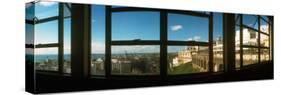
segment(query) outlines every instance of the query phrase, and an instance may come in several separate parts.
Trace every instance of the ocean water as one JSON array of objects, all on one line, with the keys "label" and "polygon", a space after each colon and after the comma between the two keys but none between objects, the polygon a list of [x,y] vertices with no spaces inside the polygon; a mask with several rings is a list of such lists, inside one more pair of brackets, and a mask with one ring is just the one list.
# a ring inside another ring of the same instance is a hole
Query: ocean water
[{"label": "ocean water", "polygon": [[[39,55],[33,55],[35,56],[28,54],[30,55],[26,55],[26,60],[33,60],[33,56],[34,57],[34,61],[37,62],[42,62],[48,59],[53,60],[58,60],[58,55],[54,54],[47,54],[41,55],[43,54]],[[93,54],[91,55],[93,60],[94,59],[100,58],[105,59],[105,54]],[[64,60],[69,61],[70,61],[71,57],[71,55],[69,54],[65,54],[64,56]],[[126,56],[123,54],[112,54],[112,57],[121,56]],[[147,53],[138,53],[137,55],[142,56],[147,56]],[[135,55],[137,54],[129,54],[131,55]]]},{"label": "ocean water", "polygon": [[[35,62],[42,62],[46,60],[46,59],[57,60],[58,60],[58,55],[52,54],[45,54],[43,55],[36,55],[34,56]],[[92,54],[92,58],[103,58],[106,56],[103,54]],[[71,57],[70,54],[65,54],[64,56],[64,60],[70,61]],[[32,55],[26,55],[28,59],[31,59],[32,57]]]}]

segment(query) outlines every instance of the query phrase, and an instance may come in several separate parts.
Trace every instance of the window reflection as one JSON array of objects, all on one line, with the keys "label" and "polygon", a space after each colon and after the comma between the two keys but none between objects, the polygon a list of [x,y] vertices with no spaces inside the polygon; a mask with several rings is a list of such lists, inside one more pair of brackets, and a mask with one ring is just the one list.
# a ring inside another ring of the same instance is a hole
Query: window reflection
[{"label": "window reflection", "polygon": [[269,26],[268,22],[264,21],[266,20],[261,19],[260,22],[261,26],[260,27],[260,31],[265,33],[268,34],[269,34]]},{"label": "window reflection", "polygon": [[258,48],[243,48],[243,66],[249,65],[253,64],[258,63]]},{"label": "window reflection", "polygon": [[247,26],[255,29],[258,30],[258,16],[254,15],[243,15],[243,24]]},{"label": "window reflection", "polygon": [[258,44],[258,32],[254,30],[247,28],[243,28],[243,45],[248,45],[257,46]]},{"label": "window reflection", "polygon": [[261,61],[262,63],[270,61],[269,60],[269,53],[270,55],[269,49],[261,49]]},{"label": "window reflection", "polygon": [[222,71],[224,70],[223,57],[223,35],[222,37],[223,29],[223,17],[222,13],[214,13],[213,16],[213,62],[214,66],[213,68],[214,72]]},{"label": "window reflection", "polygon": [[[269,28],[268,17],[266,16],[260,16],[260,18],[259,19],[258,15],[242,15],[243,17],[243,24],[247,26],[241,26],[243,27],[242,32],[243,30],[243,43],[240,44],[240,33],[239,18],[237,18],[238,16],[236,15],[236,35],[235,40],[236,48],[235,46],[236,54],[236,67],[240,65],[237,64],[240,64],[240,48],[243,48],[243,56],[242,54],[243,62],[242,60],[243,66],[245,66],[253,64],[258,63],[260,58],[261,63],[267,62],[268,61],[270,56],[269,52],[270,48],[269,49],[270,43],[270,38],[269,40],[270,34]],[[259,33],[260,35],[260,40],[259,37]],[[260,42],[260,45],[257,44]],[[260,52],[259,50],[260,47]]]},{"label": "window reflection", "polygon": [[241,47],[240,40],[240,32],[241,34],[240,29],[240,23],[241,15],[235,15],[235,68],[238,69],[240,68],[240,45]]},{"label": "window reflection", "polygon": [[261,36],[260,39],[261,43],[259,44],[263,47],[269,47],[269,36],[261,33],[260,36]]}]

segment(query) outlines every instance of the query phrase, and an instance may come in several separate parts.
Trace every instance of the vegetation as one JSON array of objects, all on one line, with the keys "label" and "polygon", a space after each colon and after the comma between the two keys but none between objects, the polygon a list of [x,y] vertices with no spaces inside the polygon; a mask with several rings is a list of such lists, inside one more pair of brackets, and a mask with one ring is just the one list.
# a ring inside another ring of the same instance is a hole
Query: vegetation
[{"label": "vegetation", "polygon": [[171,69],[169,69],[169,74],[183,74],[194,73],[199,72],[199,70],[195,68],[194,69],[191,62],[188,63],[182,64],[178,66],[174,67]]}]

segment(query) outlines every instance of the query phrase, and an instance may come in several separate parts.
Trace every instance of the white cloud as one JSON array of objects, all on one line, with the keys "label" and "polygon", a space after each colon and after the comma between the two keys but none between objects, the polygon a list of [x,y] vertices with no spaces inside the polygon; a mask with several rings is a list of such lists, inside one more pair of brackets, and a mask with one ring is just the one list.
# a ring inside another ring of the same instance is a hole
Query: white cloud
[{"label": "white cloud", "polygon": [[58,54],[58,48],[42,48],[38,49],[35,49],[34,54],[38,55],[37,54],[39,55],[42,54]]},{"label": "white cloud", "polygon": [[200,40],[202,38],[199,36],[195,36],[192,38],[196,41]]},{"label": "white cloud", "polygon": [[93,24],[95,22],[97,21],[94,19],[91,20]]},{"label": "white cloud", "polygon": [[195,37],[188,38],[187,41],[198,41],[202,38],[199,36],[193,36]]},{"label": "white cloud", "polygon": [[180,30],[184,27],[181,25],[173,25],[172,27],[171,25],[171,30],[175,32]]},{"label": "white cloud", "polygon": [[57,3],[55,2],[39,2],[38,4],[42,6],[49,7],[47,6],[51,6]]},{"label": "white cloud", "polygon": [[193,39],[192,38],[188,38],[187,41],[192,41]]},{"label": "white cloud", "polygon": [[91,51],[92,49],[92,53],[105,53],[105,43],[97,42],[92,42],[92,43],[91,47],[92,45]]}]

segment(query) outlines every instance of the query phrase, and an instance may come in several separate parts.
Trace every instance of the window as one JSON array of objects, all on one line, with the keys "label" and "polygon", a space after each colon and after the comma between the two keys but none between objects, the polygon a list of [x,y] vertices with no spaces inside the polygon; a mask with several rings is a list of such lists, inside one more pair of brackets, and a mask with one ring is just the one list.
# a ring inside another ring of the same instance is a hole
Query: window
[{"label": "window", "polygon": [[92,30],[91,34],[92,40],[92,46],[91,51],[92,49],[91,62],[91,74],[94,75],[104,75],[105,73],[105,67],[104,69],[105,63],[105,6],[93,5],[92,6]]},{"label": "window", "polygon": [[214,72],[222,71],[224,70],[223,57],[223,23],[222,25],[223,21],[223,17],[222,13],[213,13],[213,61],[214,67],[213,65]]},{"label": "window", "polygon": [[[34,4],[34,14],[30,14],[30,16],[27,16],[27,20],[29,20],[33,24],[34,28],[32,29],[34,32],[34,43],[31,44],[35,46],[34,52],[35,68],[36,70],[45,71],[58,71],[58,62],[58,43],[58,20],[52,20],[43,22],[39,22],[41,21],[58,15],[58,3],[50,2],[39,2]],[[35,25],[34,23],[35,21]]]},{"label": "window", "polygon": [[254,15],[243,15],[243,25],[247,26],[254,29],[258,30],[258,26],[259,28],[258,23],[258,16]]},{"label": "window", "polygon": [[71,23],[70,14],[70,5],[65,3],[47,2],[37,2],[39,3],[35,3],[35,13],[34,18],[31,18],[31,16],[27,16],[28,20],[30,20],[35,23],[34,26],[34,34],[35,38],[34,40],[35,52],[34,50],[35,58],[35,66],[36,70],[45,71],[54,71],[61,74],[65,73],[69,73],[71,72],[70,55],[70,33],[70,26],[71,28],[70,21]]},{"label": "window", "polygon": [[209,43],[208,45],[209,39],[209,19],[204,17],[200,17],[189,15],[184,14],[180,14],[168,13],[168,44],[167,53],[168,73],[169,75],[188,74],[193,73],[208,72],[209,70]]},{"label": "window", "polygon": [[[242,64],[243,65],[239,67],[241,68],[244,66],[248,66],[253,64],[262,63],[268,63],[269,60],[270,62],[270,47],[269,49],[270,45],[270,24],[268,16],[254,15],[236,15],[237,18],[236,23],[237,30],[236,35],[236,58],[240,58],[238,59],[243,61],[239,61],[238,64]],[[240,30],[244,32],[241,34]]]},{"label": "window", "polygon": [[64,73],[71,73],[71,55],[70,57],[71,51],[71,41],[70,43],[71,39],[71,27],[70,23],[71,25],[71,20],[70,18],[66,18],[65,20],[64,18],[64,43],[63,41],[64,47],[64,57],[63,55],[64,59],[64,65],[63,63],[64,68],[63,66],[64,70],[63,69]]},{"label": "window", "polygon": [[[91,38],[91,54],[90,68],[90,73],[94,76],[104,76],[107,74],[114,76],[139,76],[146,75],[159,76],[165,75],[169,76],[178,75],[184,75],[200,73],[204,73],[223,72],[227,63],[224,63],[223,28],[223,13],[202,12],[190,11],[179,11],[156,9],[125,7],[116,7],[96,5],[92,5],[91,8]],[[56,3],[49,2],[45,3],[37,3],[37,10],[34,18],[28,10],[26,20],[35,22],[26,24],[26,29],[27,33],[26,46],[34,46],[35,62],[36,70],[41,71],[52,71],[63,74],[71,74],[71,68],[71,5],[64,3]],[[247,15],[237,14],[235,18],[235,68],[238,70],[243,68],[243,66],[248,66],[259,63],[269,63],[271,60],[272,46],[271,39],[272,23],[268,16],[254,15]],[[27,51],[32,53],[33,49],[27,49]],[[88,47],[83,45],[82,47],[88,50]],[[27,39],[32,37],[35,36],[35,39]],[[83,35],[78,37],[87,37]],[[28,32],[33,30],[35,32]]]},{"label": "window", "polygon": [[[160,75],[160,16],[159,12],[153,12],[141,11],[139,12],[112,12],[112,24],[111,22],[112,27],[111,46],[111,65],[111,74],[114,75]],[[114,7],[113,10],[117,7]]]},{"label": "window", "polygon": [[63,6],[63,15],[64,17],[63,22],[64,20],[63,25],[63,54],[64,52],[63,59],[63,73],[67,73],[70,74],[71,72],[71,17],[70,19],[71,15],[71,11],[70,13],[71,5],[68,3],[64,3]]},{"label": "window", "polygon": [[26,17],[25,20],[26,20],[25,27],[25,42],[26,46],[25,51],[26,65],[29,66],[27,65],[32,65],[34,62],[34,47],[33,49],[34,41],[34,27],[33,23],[31,23],[34,17],[34,4],[30,3],[27,3],[25,9],[25,13],[26,11],[25,16]]},{"label": "window", "polygon": [[240,29],[241,21],[241,15],[235,15],[235,67],[236,69],[240,69],[241,66],[240,66],[242,62],[239,61],[241,61],[240,58],[241,57],[243,56],[240,56],[240,52],[241,54],[240,49],[241,51],[240,44],[241,46],[240,41],[240,35],[241,31],[240,33],[241,27]]}]

